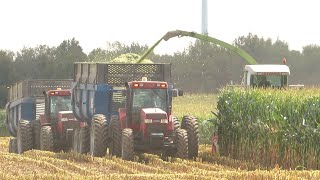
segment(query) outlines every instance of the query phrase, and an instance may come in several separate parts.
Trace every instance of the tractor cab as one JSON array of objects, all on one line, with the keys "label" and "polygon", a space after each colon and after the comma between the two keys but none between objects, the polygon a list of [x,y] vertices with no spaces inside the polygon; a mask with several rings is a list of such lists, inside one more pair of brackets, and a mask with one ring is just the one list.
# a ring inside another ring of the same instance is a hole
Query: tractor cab
[{"label": "tractor cab", "polygon": [[[173,124],[171,114],[171,109],[172,97],[175,94],[183,95],[183,91],[173,90],[169,88],[167,82],[153,81],[148,81],[144,77],[142,81],[134,81],[126,83],[126,88],[125,92],[126,98],[126,108],[120,108],[119,113],[121,123],[122,121],[122,126],[132,129],[135,136],[145,144],[146,142],[154,148],[160,147],[166,135],[167,135],[173,132]],[[178,91],[180,93],[172,93],[172,92]],[[169,92],[173,94],[171,94],[170,96]]]},{"label": "tractor cab", "polygon": [[245,68],[244,76],[242,84],[246,86],[257,87],[269,87],[280,88],[288,86],[288,77],[290,74],[290,70],[288,66],[287,65],[263,64],[261,65],[246,65]]},{"label": "tractor cab", "polygon": [[72,113],[71,102],[71,91],[69,90],[63,90],[60,88],[55,89],[57,90],[50,90],[46,92],[43,92],[45,96],[45,114],[41,119],[41,115],[40,118],[42,122],[51,123],[58,120],[65,119],[70,119],[70,118],[74,119],[74,117]]}]

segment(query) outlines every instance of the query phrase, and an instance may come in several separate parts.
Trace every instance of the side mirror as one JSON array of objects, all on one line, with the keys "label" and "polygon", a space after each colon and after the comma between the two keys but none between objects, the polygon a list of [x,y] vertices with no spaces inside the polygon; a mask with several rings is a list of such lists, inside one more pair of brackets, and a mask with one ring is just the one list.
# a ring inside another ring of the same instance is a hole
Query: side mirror
[{"label": "side mirror", "polygon": [[44,91],[42,92],[45,97],[46,95],[46,91]]},{"label": "side mirror", "polygon": [[183,96],[183,90],[180,90],[179,88],[178,92],[178,96]]}]

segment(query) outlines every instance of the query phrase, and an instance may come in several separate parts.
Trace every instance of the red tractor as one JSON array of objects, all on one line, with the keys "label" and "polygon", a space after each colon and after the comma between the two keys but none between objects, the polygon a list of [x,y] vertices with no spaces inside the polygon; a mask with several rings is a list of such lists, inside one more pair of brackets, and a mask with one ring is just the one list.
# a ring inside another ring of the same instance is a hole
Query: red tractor
[{"label": "red tractor", "polygon": [[69,150],[72,146],[73,136],[74,130],[80,126],[80,122],[76,120],[71,109],[71,91],[58,88],[57,90],[50,90],[46,92],[44,90],[43,94],[45,95],[45,113],[40,115],[40,120],[36,120],[33,126],[35,147],[42,150],[52,151],[63,150]]},{"label": "red tractor", "polygon": [[198,126],[196,118],[189,116],[183,117],[181,127],[177,118],[172,115],[172,96],[182,96],[183,92],[168,87],[168,82],[148,81],[144,77],[142,81],[134,81],[126,83],[125,89],[123,93],[126,98],[126,103],[125,108],[119,108],[119,116],[112,116],[111,123],[108,130],[109,138],[109,151],[111,155],[115,155],[126,160],[133,160],[134,156],[134,153],[141,153],[148,152],[155,153],[159,152],[165,160],[169,156],[185,159],[192,159],[198,156]]}]

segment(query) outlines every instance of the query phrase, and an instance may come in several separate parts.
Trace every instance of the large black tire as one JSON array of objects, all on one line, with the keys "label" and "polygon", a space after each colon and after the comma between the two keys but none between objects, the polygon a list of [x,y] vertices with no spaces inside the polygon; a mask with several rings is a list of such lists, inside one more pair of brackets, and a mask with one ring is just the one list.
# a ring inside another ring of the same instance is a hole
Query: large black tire
[{"label": "large black tire", "polygon": [[33,130],[33,149],[40,149],[40,137],[41,125],[39,119],[37,119],[32,122]]},{"label": "large black tire", "polygon": [[122,151],[122,133],[120,121],[118,116],[113,116],[111,122],[110,129],[109,129],[111,141],[109,144],[109,155],[112,156],[121,157]]},{"label": "large black tire", "polygon": [[132,129],[128,128],[127,128],[122,131],[122,159],[124,160],[133,161],[134,159],[134,142],[133,133]]},{"label": "large black tire", "polygon": [[172,119],[174,126],[174,130],[181,128],[180,127],[180,123],[177,117],[175,116],[173,116]]},{"label": "large black tire", "polygon": [[79,152],[81,154],[85,154],[89,152],[90,152],[90,134],[89,127],[87,126],[80,128],[78,136],[79,139],[78,144],[78,151],[76,152]]},{"label": "large black tire", "polygon": [[9,141],[9,153],[18,153],[17,146],[17,139],[15,138],[11,138]]},{"label": "large black tire", "polygon": [[32,125],[29,121],[25,120],[20,120],[19,124],[18,122],[17,133],[17,150],[18,154],[20,154],[24,152],[32,149],[33,147],[33,134]]},{"label": "large black tire", "polygon": [[79,132],[80,130],[79,129],[75,129],[74,131],[73,142],[73,149],[72,147],[73,151],[80,153],[79,152]]},{"label": "large black tire", "polygon": [[191,116],[184,116],[182,120],[181,128],[186,130],[188,134],[188,158],[191,159],[198,157],[199,139],[198,127],[198,123],[196,118]]},{"label": "large black tire", "polygon": [[54,143],[54,138],[53,131],[51,126],[43,126],[41,127],[40,138],[40,149],[46,151],[53,151],[55,150]]},{"label": "large black tire", "polygon": [[177,150],[175,157],[183,159],[187,159],[188,157],[188,140],[187,131],[183,129],[177,129],[175,132],[175,142]]},{"label": "large black tire", "polygon": [[[95,114],[91,122],[90,133],[90,155],[94,156],[95,157],[101,157],[106,155],[107,141],[107,121],[105,116],[101,114]],[[79,136],[80,138],[80,134],[79,132]]]}]

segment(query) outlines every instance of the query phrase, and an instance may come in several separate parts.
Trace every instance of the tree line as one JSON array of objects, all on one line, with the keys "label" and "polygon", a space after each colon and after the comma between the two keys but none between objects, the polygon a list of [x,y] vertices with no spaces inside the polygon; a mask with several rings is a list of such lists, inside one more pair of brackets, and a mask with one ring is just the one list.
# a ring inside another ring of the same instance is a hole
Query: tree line
[{"label": "tree line", "polygon": [[[79,41],[74,39],[65,40],[59,45],[55,47],[51,47],[47,45],[40,45],[34,48],[26,47],[17,52],[5,50],[0,50],[0,106],[2,107],[6,104],[7,87],[15,82],[26,79],[33,79],[42,78],[57,79],[72,78],[74,62],[93,61],[106,62],[117,57],[122,54],[128,53],[143,54],[148,48],[148,46],[135,43],[128,45],[119,42],[107,43],[105,48],[97,48],[93,50],[88,54],[84,53]],[[216,45],[201,41],[196,41],[192,43],[181,52],[177,52],[172,55],[162,55],[151,53],[147,58],[156,63],[172,63],[172,70],[173,82],[176,86],[188,92],[216,93],[218,89],[233,81],[233,83],[240,83],[242,78],[244,65],[247,63],[234,53]],[[289,50],[289,44],[278,39],[274,41],[270,38],[266,39],[250,33],[248,35],[239,37],[234,40],[233,44],[248,52],[260,64],[266,64],[271,63],[280,64],[283,57],[286,58],[291,71],[289,82],[292,84],[318,85],[320,81],[319,61],[320,57],[320,46],[316,45],[308,45],[303,48],[302,52],[293,50]]]}]

